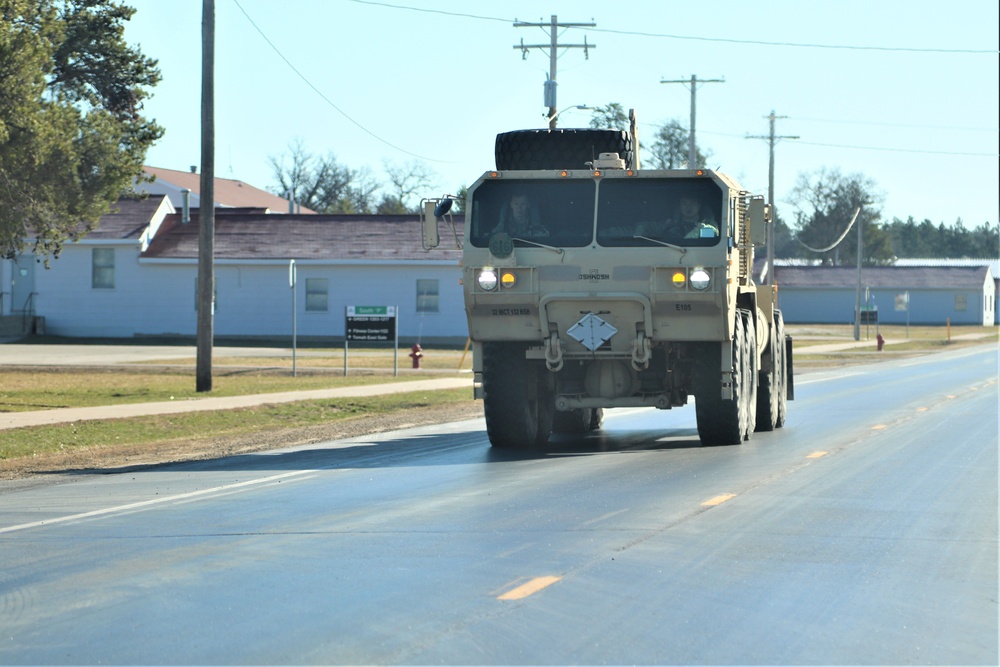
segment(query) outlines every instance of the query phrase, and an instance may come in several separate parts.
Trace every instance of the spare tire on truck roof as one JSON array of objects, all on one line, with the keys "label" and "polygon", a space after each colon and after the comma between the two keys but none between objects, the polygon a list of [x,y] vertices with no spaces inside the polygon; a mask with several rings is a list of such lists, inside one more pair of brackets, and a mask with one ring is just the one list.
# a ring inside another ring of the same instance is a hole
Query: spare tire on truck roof
[{"label": "spare tire on truck roof", "polygon": [[518,130],[497,134],[495,148],[496,169],[501,170],[571,169],[589,169],[587,163],[596,160],[601,153],[617,153],[625,162],[626,168],[633,168],[633,150],[631,134],[623,130],[555,128],[551,129]]}]

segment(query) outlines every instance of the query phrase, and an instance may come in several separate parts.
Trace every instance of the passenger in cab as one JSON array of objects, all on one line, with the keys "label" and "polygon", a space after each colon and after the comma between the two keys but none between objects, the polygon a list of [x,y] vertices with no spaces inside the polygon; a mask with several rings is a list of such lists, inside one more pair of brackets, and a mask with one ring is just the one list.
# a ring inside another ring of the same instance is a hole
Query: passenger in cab
[{"label": "passenger in cab", "polygon": [[677,241],[710,238],[718,238],[719,234],[718,222],[712,219],[711,215],[706,212],[699,199],[685,194],[679,198],[676,211],[666,222],[641,223],[636,227],[635,235],[665,241]]}]

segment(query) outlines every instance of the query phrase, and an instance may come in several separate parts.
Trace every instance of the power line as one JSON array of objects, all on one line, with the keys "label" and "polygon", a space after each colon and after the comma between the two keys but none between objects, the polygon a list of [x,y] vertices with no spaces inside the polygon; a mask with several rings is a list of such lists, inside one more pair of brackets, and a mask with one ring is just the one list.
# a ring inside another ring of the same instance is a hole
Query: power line
[{"label": "power line", "polygon": [[[623,30],[591,27],[590,31],[603,33],[667,39],[728,43],[761,46],[844,50],[926,53],[990,55],[997,55],[1000,51],[993,49],[958,49],[915,47],[897,47],[862,45],[848,45],[784,42],[698,36]],[[421,8],[371,0],[350,0],[355,3],[404,10],[438,14],[468,19],[510,23],[513,19]]]},{"label": "power line", "polygon": [[958,131],[993,132],[999,131],[997,127],[990,128],[972,127],[948,126],[929,125],[898,123],[894,122],[864,121],[852,120],[812,118],[796,116],[792,119],[799,121],[840,124],[864,125],[873,126],[907,128],[910,129],[924,129]]},{"label": "power line", "polygon": [[511,19],[505,18],[486,16],[440,10],[399,5],[383,2],[378,2],[371,0],[351,0],[355,3],[383,7],[393,9],[399,9],[427,13],[437,14],[479,20],[510,23]]},{"label": "power line", "polygon": [[297,76],[323,100],[345,118],[364,132],[380,142],[394,149],[406,154],[423,160],[440,163],[455,164],[452,162],[423,156],[400,147],[379,136],[357,121],[339,107],[323,93],[303,74],[295,67],[292,63],[276,46],[253,20],[242,6],[238,0],[233,0],[233,2],[263,39]]},{"label": "power line", "polygon": [[[943,155],[978,157],[998,157],[998,153],[983,153],[948,151],[935,151],[919,149],[892,148],[884,147],[849,145],[802,141],[797,144],[816,146],[838,148],[850,150],[866,150],[890,152],[902,152],[914,154]],[[765,135],[750,137],[744,135],[738,135],[731,133],[701,129],[699,133],[715,136],[733,138],[755,138],[768,139]],[[646,124],[652,127],[661,127],[655,124]]]},{"label": "power line", "polygon": [[1000,157],[998,153],[983,153],[948,151],[937,151],[917,149],[894,148],[867,146],[860,146],[835,144],[801,141],[800,144],[805,145],[860,150],[869,150],[887,152],[916,153],[917,154],[940,155],[964,156],[977,157]]},{"label": "power line", "polygon": [[753,40],[658,33],[592,28],[592,32],[601,32],[624,35],[683,40],[727,43],[760,46],[807,48],[843,50],[929,53],[958,54],[997,55],[1000,51],[993,49],[958,49],[907,47],[894,47],[863,45],[844,45],[811,43],[777,42],[758,40]]}]

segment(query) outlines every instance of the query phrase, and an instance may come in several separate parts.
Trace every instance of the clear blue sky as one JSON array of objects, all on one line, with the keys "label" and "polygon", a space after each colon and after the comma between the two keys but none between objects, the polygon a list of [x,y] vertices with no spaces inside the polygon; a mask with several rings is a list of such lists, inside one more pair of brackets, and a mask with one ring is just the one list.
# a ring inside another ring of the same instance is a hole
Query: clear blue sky
[{"label": "clear blue sky", "polygon": [[[799,175],[825,168],[872,178],[885,196],[883,216],[952,223],[960,217],[967,227],[998,222],[998,96],[998,3],[994,0],[843,0],[823,3],[787,0],[689,2],[646,0],[616,3],[575,0],[476,2],[469,0],[216,0],[216,174],[268,189],[275,185],[268,158],[286,155],[295,140],[315,154],[333,153],[345,167],[367,167],[385,181],[384,164],[423,161],[437,176],[426,197],[454,191],[493,167],[494,136],[501,131],[544,126],[543,83],[550,67],[547,53],[534,48],[524,60],[514,45],[548,42],[548,30],[513,26],[514,19],[527,22],[595,22],[595,28],[566,28],[559,43],[595,45],[586,59],[581,48],[559,50],[557,108],[618,102],[639,112],[640,136],[651,139],[655,126],[673,118],[689,125],[689,86],[660,83],[665,79],[726,79],[698,87],[697,134],[699,146],[711,152],[710,165],[735,176],[748,190],[767,194],[768,142],[746,136],[768,134],[768,113],[777,113],[776,134],[801,137],[777,143],[775,197],[789,220],[788,197]],[[130,0],[138,11],[126,28],[126,38],[158,62],[164,78],[144,110],[167,130],[146,159],[153,166],[183,170],[200,163],[201,0]],[[590,112],[571,110],[560,116],[560,127],[586,127]]]}]

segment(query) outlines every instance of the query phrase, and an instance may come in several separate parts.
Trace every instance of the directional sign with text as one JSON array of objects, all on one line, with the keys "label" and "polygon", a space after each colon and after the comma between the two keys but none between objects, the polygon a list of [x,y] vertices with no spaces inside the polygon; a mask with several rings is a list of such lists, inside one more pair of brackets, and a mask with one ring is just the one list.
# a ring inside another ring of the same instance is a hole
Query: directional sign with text
[{"label": "directional sign with text", "polygon": [[350,341],[373,342],[388,342],[395,340],[396,330],[396,306],[346,306],[346,339]]}]

